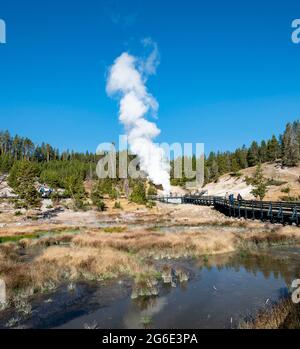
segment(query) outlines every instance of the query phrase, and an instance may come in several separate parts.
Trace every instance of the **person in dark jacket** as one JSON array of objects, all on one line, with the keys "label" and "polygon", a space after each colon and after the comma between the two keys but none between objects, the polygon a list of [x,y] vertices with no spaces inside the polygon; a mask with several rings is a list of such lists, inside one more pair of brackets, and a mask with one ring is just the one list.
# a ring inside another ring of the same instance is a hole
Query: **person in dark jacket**
[{"label": "person in dark jacket", "polygon": [[239,201],[242,201],[242,197],[240,193],[239,193],[237,197],[238,202]]}]

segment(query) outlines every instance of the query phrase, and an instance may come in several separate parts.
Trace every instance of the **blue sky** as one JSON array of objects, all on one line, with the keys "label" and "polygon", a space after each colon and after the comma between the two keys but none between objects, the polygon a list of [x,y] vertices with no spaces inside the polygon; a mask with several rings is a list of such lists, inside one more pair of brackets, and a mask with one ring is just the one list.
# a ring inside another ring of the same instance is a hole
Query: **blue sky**
[{"label": "blue sky", "polygon": [[161,60],[156,76],[152,76],[148,82],[149,91],[155,96],[160,105],[157,123],[162,132],[158,140],[162,142],[204,142],[206,150],[232,150],[255,139],[260,140],[281,132],[287,122],[300,118],[300,46],[291,42],[291,23],[296,18],[300,18],[300,2],[296,0],[274,1],[257,1],[145,0],[141,1],[127,0],[78,0],[72,2],[68,0],[35,1],[31,0],[0,0],[0,17],[6,21],[7,31],[7,44],[0,46],[0,128],[29,137],[38,143],[46,141],[61,149],[87,150],[94,151],[100,142],[116,141],[123,130],[118,121],[118,103],[106,95],[105,84],[107,70],[117,56],[126,51],[136,55],[144,55],[141,39],[151,37],[158,44]]}]

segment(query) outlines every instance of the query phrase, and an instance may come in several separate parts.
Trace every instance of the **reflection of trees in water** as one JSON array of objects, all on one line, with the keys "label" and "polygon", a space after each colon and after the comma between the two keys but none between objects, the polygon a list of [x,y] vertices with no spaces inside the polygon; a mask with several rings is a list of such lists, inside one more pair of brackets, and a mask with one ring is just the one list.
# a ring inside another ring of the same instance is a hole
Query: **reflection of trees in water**
[{"label": "reflection of trees in water", "polygon": [[288,251],[285,258],[277,257],[267,252],[264,252],[242,256],[238,254],[231,254],[210,256],[207,260],[197,260],[196,266],[201,269],[205,268],[209,270],[216,268],[220,271],[224,269],[232,269],[238,273],[242,267],[244,269],[249,273],[253,273],[256,277],[261,272],[266,279],[269,279],[273,275],[274,279],[283,278],[287,285],[290,285],[292,281],[297,277],[300,278],[300,259],[287,258],[288,256]]},{"label": "reflection of trees in water", "polygon": [[[293,257],[287,252],[284,258],[277,256],[271,250],[243,256],[237,253],[211,256],[192,261],[192,266],[202,270],[211,270],[215,267],[218,271],[227,270],[233,270],[238,273],[243,270],[254,275],[262,274],[267,281],[271,277],[277,279],[282,278],[288,286],[291,285],[292,280],[300,276],[300,254],[298,260],[289,257]],[[153,317],[163,311],[167,304],[168,295],[174,288],[167,284],[162,287],[159,297],[140,297],[134,300],[123,320],[125,328],[143,328],[151,326]],[[188,287],[190,283],[178,283],[176,287],[180,287],[184,292]],[[280,297],[287,296],[287,290],[285,287],[279,290]],[[150,324],[142,323],[141,319],[149,320]],[[171,266],[173,264],[169,262]]]},{"label": "reflection of trees in water", "polygon": [[[153,316],[161,312],[167,304],[167,300],[165,296],[161,297],[141,297],[133,301],[133,306],[129,308],[125,315],[123,319],[124,327],[127,328],[146,328],[150,326],[152,321]],[[149,323],[143,323],[143,319],[148,319]]]}]

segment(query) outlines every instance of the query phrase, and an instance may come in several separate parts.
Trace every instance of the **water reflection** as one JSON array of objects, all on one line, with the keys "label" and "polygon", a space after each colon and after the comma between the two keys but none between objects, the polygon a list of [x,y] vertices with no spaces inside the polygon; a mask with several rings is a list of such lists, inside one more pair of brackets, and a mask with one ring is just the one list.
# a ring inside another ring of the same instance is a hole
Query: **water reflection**
[{"label": "water reflection", "polygon": [[[203,259],[195,260],[174,262],[189,270],[194,276],[190,281],[175,288],[168,285],[161,285],[159,297],[139,299],[133,301],[128,297],[118,303],[119,314],[113,315],[116,303],[103,309],[99,309],[86,318],[76,319],[63,326],[67,328],[73,326],[82,327],[82,323],[88,319],[95,319],[104,328],[228,328],[237,327],[242,319],[271,304],[287,294],[289,285],[296,275],[300,276],[299,250],[291,251],[282,248],[266,251],[256,255],[245,255],[236,254],[218,255]],[[110,312],[110,321],[107,321],[107,316]]]},{"label": "water reflection", "polygon": [[130,329],[134,328],[146,328],[151,327],[153,317],[163,311],[164,308],[167,304],[167,297],[163,296],[164,297],[154,297],[146,299],[139,299],[133,302],[129,308],[123,319],[124,328]]},{"label": "water reflection", "polygon": [[84,328],[85,324],[96,322],[99,328],[234,328],[247,316],[252,315],[260,309],[270,306],[274,302],[286,295],[293,279],[300,277],[300,249],[284,247],[257,252],[253,255],[237,254],[217,255],[207,258],[202,258],[195,260],[158,261],[158,268],[162,268],[166,264],[182,268],[190,274],[190,280],[185,283],[177,283],[176,287],[159,283],[159,297],[130,299],[130,286],[125,292],[125,285],[118,282],[105,286],[97,284],[88,287],[86,298],[82,292],[78,303],[74,303],[68,313],[61,307],[60,294],[56,293],[51,305],[54,315],[45,322],[45,314],[43,314],[43,306],[37,305],[31,319],[22,325],[28,327],[53,328]]}]

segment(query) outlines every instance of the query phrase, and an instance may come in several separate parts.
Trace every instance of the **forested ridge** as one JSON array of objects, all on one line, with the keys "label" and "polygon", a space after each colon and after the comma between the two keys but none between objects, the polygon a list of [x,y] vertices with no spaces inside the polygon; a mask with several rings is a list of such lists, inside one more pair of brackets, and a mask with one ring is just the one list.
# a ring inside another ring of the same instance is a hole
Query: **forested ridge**
[{"label": "forested ridge", "polygon": [[[0,136],[0,173],[9,173],[9,183],[20,197],[32,197],[34,203],[34,182],[37,180],[48,185],[54,189],[59,188],[64,189],[64,196],[71,197],[79,204],[86,196],[83,183],[88,179],[97,179],[96,172],[96,166],[100,157],[93,153],[87,152],[83,153],[71,151],[60,151],[49,144],[35,145],[29,138],[16,135],[12,137],[8,131],[1,131]],[[278,137],[274,135],[269,139],[261,142],[253,141],[249,147],[243,146],[232,152],[211,152],[205,159],[205,183],[217,181],[220,176],[230,172],[237,174],[240,170],[266,162],[278,161],[284,166],[296,166],[300,160],[300,122],[296,121],[286,125],[284,132]],[[100,209],[102,205],[100,199],[102,194],[108,194],[115,199],[125,192],[130,192],[135,201],[145,202],[145,186],[143,181],[131,180],[125,181],[117,178],[97,181],[93,190],[95,201],[99,201]],[[184,185],[187,180],[183,175],[182,179],[173,178],[174,160],[171,164],[171,180],[173,185]],[[155,193],[155,189],[152,185],[150,189],[151,193]],[[132,193],[135,189],[139,194]],[[100,193],[97,198],[96,191]],[[197,159],[193,158],[195,164]],[[27,190],[31,194],[25,193]]]},{"label": "forested ridge", "polygon": [[[295,122],[287,124],[283,133],[277,137],[274,134],[269,140],[264,140],[259,143],[257,141],[253,141],[249,147],[243,146],[232,152],[211,152],[205,159],[205,183],[217,181],[220,176],[229,173],[237,174],[240,170],[260,164],[268,162],[279,161],[282,166],[296,166],[300,161],[300,121],[295,121]],[[184,177],[182,180],[172,179],[172,183],[175,185],[184,183],[186,181]]]}]

